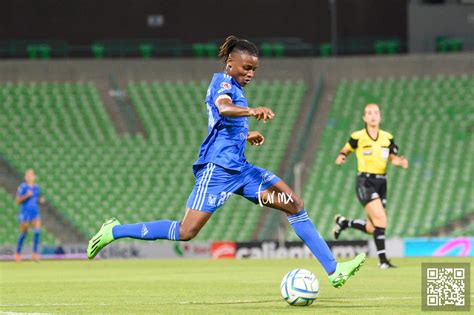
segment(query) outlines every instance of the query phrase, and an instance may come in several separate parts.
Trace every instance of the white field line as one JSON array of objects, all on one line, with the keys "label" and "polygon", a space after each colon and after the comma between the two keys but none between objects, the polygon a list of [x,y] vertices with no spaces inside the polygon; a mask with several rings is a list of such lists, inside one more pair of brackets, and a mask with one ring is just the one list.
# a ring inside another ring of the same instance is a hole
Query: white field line
[{"label": "white field line", "polygon": [[2,311],[0,311],[0,314],[5,315],[48,315],[51,313],[35,313],[19,312]]},{"label": "white field line", "polygon": [[[38,307],[61,306],[117,306],[117,304],[101,303],[93,304],[79,303],[36,303],[32,304],[0,304],[0,307]],[[251,303],[272,303],[281,300],[236,300],[232,301],[210,302],[190,301],[186,301],[174,303],[165,303],[141,304],[144,305],[177,304],[179,305],[196,304],[228,304]],[[366,301],[401,300],[421,300],[421,297],[405,296],[406,297],[379,297],[357,298],[334,298],[328,299],[322,298],[318,300],[328,302],[333,301]],[[1,312],[0,310],[0,314],[6,314],[6,312]],[[474,294],[470,296],[474,299]],[[34,313],[37,314],[45,314],[43,313]]]}]

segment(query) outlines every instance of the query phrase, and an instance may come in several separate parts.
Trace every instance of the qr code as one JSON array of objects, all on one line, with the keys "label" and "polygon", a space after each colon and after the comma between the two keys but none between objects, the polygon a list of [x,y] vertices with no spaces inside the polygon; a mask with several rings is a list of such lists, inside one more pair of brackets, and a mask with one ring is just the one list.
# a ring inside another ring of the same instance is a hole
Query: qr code
[{"label": "qr code", "polygon": [[427,288],[426,292],[427,296],[427,302],[428,306],[442,306],[446,305],[465,306],[465,269],[461,268],[427,268]]},{"label": "qr code", "polygon": [[443,308],[456,309],[469,307],[469,264],[457,263],[449,263],[445,264],[423,264],[424,279],[423,294],[424,292],[424,306],[431,308]]}]

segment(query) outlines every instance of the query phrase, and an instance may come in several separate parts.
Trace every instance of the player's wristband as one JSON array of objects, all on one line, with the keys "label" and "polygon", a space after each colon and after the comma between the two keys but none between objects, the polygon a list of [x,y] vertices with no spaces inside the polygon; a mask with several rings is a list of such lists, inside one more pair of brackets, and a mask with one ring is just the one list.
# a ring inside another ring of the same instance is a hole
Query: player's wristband
[{"label": "player's wristband", "polygon": [[347,157],[347,154],[346,154],[342,152],[340,152],[339,155],[344,155],[342,156]]}]

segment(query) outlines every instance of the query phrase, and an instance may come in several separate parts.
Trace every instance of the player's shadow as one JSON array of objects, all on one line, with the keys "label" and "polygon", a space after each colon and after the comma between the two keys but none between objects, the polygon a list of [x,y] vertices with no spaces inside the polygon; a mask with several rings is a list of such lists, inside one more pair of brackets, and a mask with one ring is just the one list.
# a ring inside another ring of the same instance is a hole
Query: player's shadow
[{"label": "player's shadow", "polygon": [[[254,300],[250,301],[232,301],[212,302],[182,302],[178,304],[183,305],[188,305],[186,304],[195,305],[222,305],[241,304],[245,304],[264,303],[272,303],[282,301],[280,300]],[[166,304],[176,304],[174,303],[163,303]]]},{"label": "player's shadow", "polygon": [[[350,305],[345,301],[334,299],[325,299],[323,300],[319,300],[315,302],[318,308],[324,308],[328,309],[339,308],[337,309],[346,308],[379,308],[379,305]],[[283,301],[280,299],[271,299],[267,300],[262,300],[240,301],[233,301],[211,302],[184,302],[178,304],[182,305],[234,305],[257,304],[261,304],[281,302]],[[266,307],[262,305],[263,306],[259,306],[259,309],[275,309],[274,305]],[[295,306],[287,305],[288,308],[295,308]],[[383,306],[391,306],[386,304]],[[176,304],[174,303],[168,303],[171,304]]]}]

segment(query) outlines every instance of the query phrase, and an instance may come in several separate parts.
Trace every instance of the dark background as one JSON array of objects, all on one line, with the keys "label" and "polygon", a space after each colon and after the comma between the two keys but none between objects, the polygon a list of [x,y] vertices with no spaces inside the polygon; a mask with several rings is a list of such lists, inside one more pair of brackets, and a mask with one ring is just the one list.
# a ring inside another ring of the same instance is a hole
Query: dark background
[{"label": "dark background", "polygon": [[[242,0],[238,1],[204,0],[196,1],[180,0],[14,0],[2,0],[0,7],[0,40],[63,40],[72,45],[81,45],[102,39],[176,38],[188,43],[220,39],[231,33],[245,38],[274,37],[298,37],[311,44],[331,41],[331,25],[330,2],[326,0],[315,1],[311,0],[290,1],[286,0]],[[338,39],[368,37],[397,37],[404,41],[407,37],[407,0],[337,0],[337,31]],[[156,28],[149,27],[147,23],[148,15],[162,14],[164,18],[164,26]]]}]

